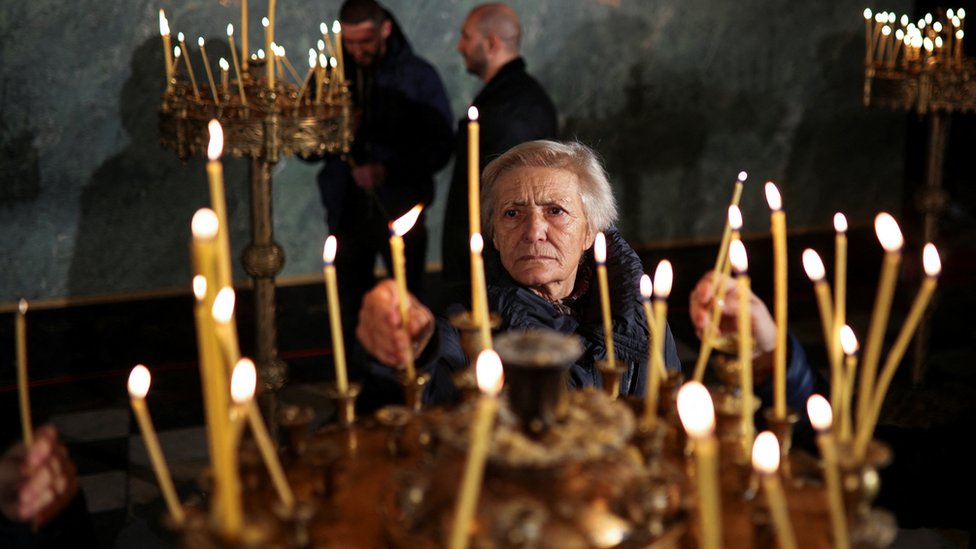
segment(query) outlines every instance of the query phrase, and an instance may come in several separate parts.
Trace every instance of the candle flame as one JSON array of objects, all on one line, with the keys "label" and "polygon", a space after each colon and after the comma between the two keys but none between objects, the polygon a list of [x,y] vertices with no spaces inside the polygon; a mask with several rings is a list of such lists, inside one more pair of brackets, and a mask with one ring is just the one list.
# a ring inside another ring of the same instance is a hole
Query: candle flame
[{"label": "candle flame", "polygon": [[896,14],[894,12],[890,12],[888,13],[888,17],[887,19],[889,24],[893,24],[895,22],[896,18]]},{"label": "candle flame", "polygon": [[471,105],[467,112],[469,121],[474,122],[478,121],[479,115],[479,111],[477,107]]},{"label": "candle flame", "polygon": [[310,50],[308,58],[308,62],[310,70],[314,70],[317,65],[317,57],[314,52]]},{"label": "candle flame", "polygon": [[257,377],[254,362],[247,358],[241,358],[234,367],[232,374],[230,390],[233,401],[239,405],[245,404],[253,398],[256,386]]},{"label": "candle flame", "polygon": [[918,21],[917,26],[920,29],[924,29],[924,28],[926,24],[924,18]]},{"label": "candle flame", "polygon": [[695,381],[689,381],[680,388],[677,397],[677,407],[680,419],[684,428],[691,437],[696,438],[705,437],[711,435],[715,426],[714,407],[710,395],[704,385]]},{"label": "candle flame", "polygon": [[474,233],[470,238],[470,247],[471,253],[476,254],[482,254],[484,247],[484,241],[482,235],[479,233]]},{"label": "candle flame", "polygon": [[423,203],[419,203],[410,210],[399,218],[390,223],[391,232],[398,236],[402,237],[404,235],[414,226],[423,208]]},{"label": "candle flame", "polygon": [[332,29],[333,33],[337,34],[341,32],[341,26],[338,20],[334,20],[332,27]]},{"label": "candle flame", "polygon": [[778,469],[780,460],[779,442],[774,434],[770,431],[764,431],[756,437],[753,445],[752,458],[753,467],[757,472],[767,474],[775,474]]},{"label": "candle flame", "polygon": [[747,178],[747,172],[745,171],[740,171],[737,177],[737,181],[741,183],[744,183]]},{"label": "candle flame", "polygon": [[907,14],[903,14],[900,20],[901,25],[904,27],[908,25],[910,20]]},{"label": "candle flame", "polygon": [[934,43],[936,48],[940,48],[943,47],[943,40],[941,36],[937,36]]},{"label": "candle flame", "polygon": [[957,12],[957,15],[961,21],[962,20],[966,18],[966,12],[965,8],[959,8]]},{"label": "candle flame", "polygon": [[905,37],[905,33],[902,29],[898,29],[895,34],[897,40],[902,41]]},{"label": "candle flame", "polygon": [[875,225],[876,235],[886,252],[897,252],[902,248],[904,241],[903,237],[897,222],[890,214],[883,212],[876,216]]},{"label": "candle flame", "polygon": [[207,278],[203,275],[195,275],[192,280],[192,289],[195,297],[198,301],[202,301],[206,297],[207,283]]},{"label": "candle flame", "polygon": [[870,8],[865,8],[864,12],[863,10],[863,15],[865,20],[870,20],[872,16],[872,12]]},{"label": "candle flame", "polygon": [[593,247],[594,259],[597,264],[604,264],[606,260],[606,242],[604,232],[600,232],[596,235]]},{"label": "candle flame", "polygon": [[886,17],[885,12],[878,12],[880,13],[875,14],[874,18],[875,22],[879,23],[883,23],[886,19]]},{"label": "candle flame", "polygon": [[728,219],[729,225],[732,230],[739,231],[743,224],[743,220],[740,208],[735,205],[730,205],[728,209]]},{"label": "candle flame", "polygon": [[891,30],[889,26],[887,25],[885,25],[882,29],[882,31],[881,31],[884,36],[888,36],[891,34]]},{"label": "candle flame", "polygon": [[661,299],[667,299],[671,293],[673,281],[673,270],[671,262],[667,259],[660,261],[655,271],[653,285],[654,295]]},{"label": "candle flame", "polygon": [[234,290],[229,287],[224,287],[218,293],[214,300],[212,308],[212,315],[214,320],[221,324],[229,323],[234,311],[236,296]]},{"label": "candle flame", "polygon": [[933,17],[931,13],[927,13],[924,17],[924,19],[927,24],[931,24],[933,21]]},{"label": "candle flame", "polygon": [[228,37],[232,37],[234,33],[234,28],[233,24],[228,24],[226,29],[226,33]]},{"label": "candle flame", "polygon": [[200,48],[204,48],[205,46],[205,41],[203,37],[201,36],[202,37],[198,37],[198,45]]},{"label": "candle flame", "polygon": [[179,59],[181,55],[181,48],[178,46],[174,46],[174,57],[175,59]]},{"label": "candle flame", "polygon": [[954,11],[952,8],[948,8],[946,12],[946,18],[950,20],[954,18]]},{"label": "candle flame", "polygon": [[329,59],[329,63],[332,68],[335,69],[337,66],[337,59],[334,57],[333,57]]},{"label": "candle flame", "polygon": [[848,228],[848,224],[846,216],[842,213],[838,212],[834,215],[833,221],[834,227],[836,232],[841,233],[846,232]]},{"label": "candle flame", "polygon": [[132,398],[143,399],[147,395],[151,382],[151,375],[148,369],[143,364],[137,364],[131,371],[128,380],[128,389],[129,393]]},{"label": "candle flame", "polygon": [[650,276],[646,274],[642,274],[639,284],[641,296],[645,299],[650,299],[653,291],[653,285]]},{"label": "candle flame", "polygon": [[942,31],[943,26],[942,26],[941,22],[937,21],[933,24],[933,30],[938,33]]},{"label": "candle flame", "polygon": [[25,298],[21,298],[18,302],[18,312],[21,316],[26,315],[29,307],[28,302]]},{"label": "candle flame", "polygon": [[772,181],[768,181],[765,185],[765,195],[770,209],[774,211],[779,211],[782,207],[782,201],[780,193],[777,187]]},{"label": "candle flame", "polygon": [[736,273],[744,273],[748,271],[748,262],[746,250],[744,244],[741,240],[734,240],[730,242],[729,253],[729,261]]},{"label": "candle flame", "polygon": [[320,22],[319,29],[320,29],[320,33],[324,35],[328,32],[328,28],[327,24],[323,21],[324,22]]},{"label": "candle flame", "polygon": [[221,57],[218,62],[220,67],[222,71],[228,71],[230,67],[229,64],[225,58]]},{"label": "candle flame", "polygon": [[333,235],[329,235],[326,240],[324,245],[323,256],[323,261],[327,264],[331,264],[334,260],[336,255],[337,249],[337,238]]},{"label": "candle flame", "polygon": [[259,48],[257,51],[257,58],[263,60],[266,56],[263,48]]},{"label": "candle flame", "polygon": [[182,43],[186,40],[184,40],[185,36],[184,36],[183,32],[178,32],[177,36],[178,40],[178,42]]},{"label": "candle flame", "polygon": [[843,325],[840,330],[840,336],[841,346],[844,353],[849,356],[857,353],[859,346],[857,339],[852,329],[849,325]]},{"label": "candle flame", "polygon": [[818,394],[813,394],[808,398],[807,405],[808,416],[813,427],[818,431],[826,431],[832,428],[833,415],[831,407],[826,398]]},{"label": "candle flame", "polygon": [[266,29],[269,27],[270,23],[268,17],[262,17],[261,23],[264,28]]},{"label": "candle flame", "polygon": [[169,36],[171,31],[170,30],[169,24],[163,9],[159,9],[159,27],[161,36]]},{"label": "candle flame", "polygon": [[812,249],[808,248],[803,251],[802,260],[805,272],[812,282],[817,282],[823,280],[825,273],[825,268],[822,260],[818,253]]},{"label": "candle flame", "polygon": [[927,243],[923,249],[923,265],[927,276],[932,277],[939,276],[941,269],[941,261],[936,247],[931,243]]},{"label": "candle flame", "polygon": [[323,39],[319,39],[316,44],[318,51],[324,51],[325,47],[325,43]]},{"label": "candle flame", "polygon": [[923,40],[920,34],[916,35],[912,38],[911,46],[917,49],[923,46]]},{"label": "candle flame", "polygon": [[194,215],[191,221],[191,231],[194,238],[199,239],[213,239],[217,234],[219,222],[215,212],[208,208],[200,208]]},{"label": "candle flame", "polygon": [[958,40],[962,40],[964,36],[964,31],[961,29],[957,31],[955,36]]},{"label": "candle flame", "polygon": [[221,125],[217,119],[213,119],[208,123],[208,128],[210,136],[210,141],[208,147],[208,157],[211,161],[215,161],[219,159],[222,153],[223,145],[223,133]]},{"label": "candle flame", "polygon": [[319,53],[318,58],[319,65],[322,67],[326,67],[328,65],[327,60],[327,56],[323,53]]},{"label": "candle flame", "polygon": [[490,396],[494,397],[500,392],[504,384],[504,377],[502,363],[498,354],[494,350],[488,349],[481,352],[477,358],[476,367],[476,372],[477,382],[480,390]]}]

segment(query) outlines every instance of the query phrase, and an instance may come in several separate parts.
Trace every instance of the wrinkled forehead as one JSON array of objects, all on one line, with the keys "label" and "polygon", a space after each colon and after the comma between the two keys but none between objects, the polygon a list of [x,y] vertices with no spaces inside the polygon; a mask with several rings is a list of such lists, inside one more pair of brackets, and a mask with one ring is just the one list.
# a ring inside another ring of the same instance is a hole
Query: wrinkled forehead
[{"label": "wrinkled forehead", "polygon": [[565,207],[582,206],[578,177],[573,173],[567,170],[555,168],[535,167],[522,167],[510,170],[499,177],[494,195],[495,203],[499,205],[559,204]]}]

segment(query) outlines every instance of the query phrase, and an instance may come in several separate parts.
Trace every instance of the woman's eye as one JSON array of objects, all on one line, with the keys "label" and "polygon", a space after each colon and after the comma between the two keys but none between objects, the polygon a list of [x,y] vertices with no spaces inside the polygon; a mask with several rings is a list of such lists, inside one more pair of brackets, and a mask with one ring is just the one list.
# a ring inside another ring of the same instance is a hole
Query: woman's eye
[{"label": "woman's eye", "polygon": [[507,218],[515,218],[518,214],[517,210],[511,209],[503,211],[503,216]]},{"label": "woman's eye", "polygon": [[560,207],[556,206],[553,206],[549,208],[549,214],[552,215],[560,215],[566,212],[565,211],[565,210]]}]

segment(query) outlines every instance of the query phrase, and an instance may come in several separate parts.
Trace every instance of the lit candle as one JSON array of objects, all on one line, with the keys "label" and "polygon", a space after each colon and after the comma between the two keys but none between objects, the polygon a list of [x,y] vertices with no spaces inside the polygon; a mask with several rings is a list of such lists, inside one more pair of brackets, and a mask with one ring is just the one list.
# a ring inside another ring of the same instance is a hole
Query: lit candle
[{"label": "lit candle", "polygon": [[[233,425],[233,438],[232,447],[236,448],[238,446],[247,415],[247,406],[253,398],[256,388],[257,377],[255,365],[250,359],[241,358],[234,367],[231,378],[230,387],[231,399],[234,403],[233,412],[230,417]],[[238,465],[235,458],[235,467]]]},{"label": "lit candle", "polygon": [[343,334],[342,330],[336,270],[334,263],[337,250],[337,241],[335,236],[330,235],[326,240],[323,252],[323,269],[327,296],[330,321],[332,343],[334,351],[334,360],[337,390],[342,394],[346,394],[348,390],[348,384]]},{"label": "lit candle", "polygon": [[[325,54],[319,53],[318,55],[319,77],[317,81],[317,86],[316,95],[319,103],[325,100],[325,95],[322,89],[325,81],[326,69],[328,64],[328,60]],[[330,80],[330,88],[332,83]]]},{"label": "lit candle", "polygon": [[[832,364],[841,364],[842,352],[838,337],[840,329],[846,322],[846,292],[847,270],[847,235],[848,223],[845,215],[839,212],[834,215],[835,241],[835,258],[834,299],[833,306],[834,314],[829,351],[831,355]],[[836,400],[833,405],[836,407]]]},{"label": "lit candle", "polygon": [[227,218],[222,163],[220,159],[223,148],[223,136],[222,127],[217,119],[213,119],[207,124],[210,137],[208,148],[208,161],[206,165],[212,209],[217,215],[219,228],[218,234],[216,259],[217,263],[215,284],[218,288],[232,285],[232,271],[230,259],[229,228]]},{"label": "lit candle", "polygon": [[[656,332],[656,327],[654,323],[654,318],[651,307],[651,299],[653,292],[653,284],[650,276],[646,274],[642,274],[639,283],[639,287],[641,295],[641,300],[644,311],[649,334],[652,339],[657,337]],[[650,351],[649,358],[650,360]]]},{"label": "lit candle", "polygon": [[840,419],[840,429],[838,435],[840,442],[850,442],[853,433],[851,411],[851,403],[855,373],[857,365],[857,355],[859,348],[856,336],[850,326],[844,325],[840,331],[840,345],[845,355],[842,387],[840,404],[837,408],[837,414]]},{"label": "lit candle", "polygon": [[276,53],[285,67],[291,74],[294,79],[299,85],[302,81],[300,76],[295,68],[290,62],[287,57],[286,50],[285,46],[278,45],[277,48]]},{"label": "lit candle", "polygon": [[771,231],[773,240],[774,258],[774,305],[776,329],[776,346],[774,352],[773,374],[774,390],[774,414],[777,419],[786,419],[786,363],[787,329],[787,247],[785,214],[782,209],[781,195],[773,182],[767,182],[765,186],[766,198],[771,211]]},{"label": "lit candle", "polygon": [[823,460],[824,475],[826,480],[829,511],[833,534],[834,547],[838,549],[847,549],[850,545],[848,535],[837,462],[837,454],[836,443],[831,431],[833,417],[830,404],[821,395],[815,394],[810,396],[807,402],[807,412],[812,425],[817,432],[817,441]]},{"label": "lit candle", "polygon": [[615,357],[611,313],[606,265],[606,243],[604,233],[600,232],[596,235],[593,247],[594,257],[596,265],[600,295],[601,313],[606,351],[607,361],[610,368],[615,367]]},{"label": "lit candle", "polygon": [[653,301],[654,329],[653,333],[659,336],[651,339],[651,351],[650,368],[648,374],[648,385],[646,397],[644,421],[646,425],[653,426],[657,418],[658,404],[660,385],[667,376],[663,358],[663,352],[667,303],[673,284],[673,269],[669,260],[661,260],[656,268],[653,283]]},{"label": "lit candle", "polygon": [[[234,43],[234,29],[232,24],[227,24],[227,34],[231,52],[232,59],[237,79],[240,99],[243,106],[247,106],[247,100],[243,85],[243,76],[238,60],[236,50]],[[242,57],[246,70],[246,62],[247,58],[246,47],[246,38],[243,37],[247,33],[242,33],[243,45],[246,50],[242,53]],[[246,0],[243,0],[242,12],[246,12]]]},{"label": "lit candle", "polygon": [[467,128],[468,146],[467,150],[468,178],[469,233],[481,232],[480,215],[480,175],[479,152],[479,124],[478,119],[479,113],[477,107],[471,106],[468,110],[468,124]]},{"label": "lit candle", "polygon": [[779,547],[783,549],[795,549],[797,544],[788,512],[787,502],[777,473],[779,466],[780,457],[779,442],[771,431],[764,431],[757,436],[753,446],[752,460],[754,469],[759,476],[772,520]]},{"label": "lit candle", "polygon": [[409,307],[406,278],[404,248],[403,236],[414,226],[423,208],[423,204],[417,204],[408,212],[396,220],[390,223],[390,244],[394,275],[398,291],[401,327],[407,342],[405,368],[407,381],[412,383],[416,376],[414,361],[409,330]]},{"label": "lit candle", "polygon": [[865,64],[869,65],[872,58],[872,54],[873,40],[871,18],[872,20],[872,11],[866,7],[863,13],[865,21],[865,26],[866,32],[865,39],[866,43],[865,56]]},{"label": "lit candle", "polygon": [[[275,68],[274,55],[271,45],[273,40],[273,30],[269,17],[262,17],[262,26],[265,32],[265,48],[262,49],[266,54],[266,72],[267,86],[269,90],[273,90],[275,81],[274,72]],[[273,6],[273,3],[269,3],[269,13]],[[262,50],[259,50],[259,57],[261,57]]]},{"label": "lit candle", "polygon": [[891,29],[889,25],[883,24],[881,31],[881,40],[877,52],[875,62],[880,65],[884,62],[887,50],[889,38],[891,34]]},{"label": "lit candle", "polygon": [[215,335],[218,341],[222,359],[221,363],[223,371],[229,372],[241,357],[233,319],[236,296],[234,290],[229,287],[223,287],[216,294],[211,311],[214,323]]},{"label": "lit candle", "polygon": [[[702,381],[705,369],[710,353],[714,346],[714,336],[719,324],[722,309],[721,305],[724,301],[725,287],[732,265],[727,261],[723,261],[723,266],[713,271],[713,300],[709,319],[704,329],[701,341],[701,346],[695,368],[693,380]],[[738,240],[740,230],[742,226],[742,216],[739,207],[733,204],[728,207],[727,223],[730,230],[730,241]],[[745,179],[745,171],[740,174],[741,179]]]},{"label": "lit candle", "polygon": [[472,281],[472,299],[473,321],[478,323],[482,346],[482,350],[492,349],[491,330],[487,300],[486,283],[482,253],[484,244],[481,234],[476,232],[470,238]]},{"label": "lit candle", "polygon": [[830,297],[830,290],[825,278],[825,267],[818,253],[812,249],[806,248],[802,255],[803,266],[806,274],[813,284],[821,321],[821,325],[826,347],[828,351],[828,358],[831,375],[831,402],[836,407],[838,400],[838,383],[840,375],[840,363],[836,362],[833,351],[834,343],[837,333],[833,327],[835,317]]},{"label": "lit candle", "polygon": [[[248,71],[248,58],[249,54],[248,41],[248,0],[241,0],[241,34],[242,64],[244,73]],[[237,78],[241,79],[241,74],[239,73]],[[231,48],[233,51],[233,46]]]},{"label": "lit candle", "polygon": [[895,219],[887,213],[880,213],[875,220],[875,228],[878,239],[885,251],[881,273],[869,326],[869,332],[865,345],[860,374],[859,395],[857,405],[857,437],[861,437],[863,432],[868,428],[869,405],[873,398],[875,378],[881,347],[885,334],[901,258],[901,250],[904,242],[902,234]]},{"label": "lit candle", "polygon": [[742,455],[748,458],[749,448],[754,435],[754,400],[752,356],[753,352],[751,310],[749,299],[751,292],[751,282],[748,272],[748,260],[744,244],[739,240],[733,240],[730,245],[730,261],[736,277],[738,300],[737,320],[738,328],[738,347],[741,395],[740,419],[742,434]]},{"label": "lit candle", "polygon": [[[317,64],[316,62],[317,58],[314,49],[310,48],[308,58],[309,70],[301,86],[295,103],[296,107],[300,105],[306,89],[316,71]],[[316,94],[314,98],[315,102],[318,102],[318,90],[316,90]]]},{"label": "lit candle", "polygon": [[163,43],[165,69],[166,83],[166,93],[172,91],[173,71],[173,64],[171,40],[171,34],[169,25],[163,9],[159,9],[159,28]]},{"label": "lit candle", "polygon": [[[181,50],[178,45],[173,48],[173,55],[174,59],[173,64],[173,69],[174,75],[178,68],[179,62],[181,55]],[[175,80],[175,75],[174,78]]]},{"label": "lit candle", "polygon": [[221,89],[225,94],[229,86],[229,70],[230,66],[225,58],[221,57],[219,60],[219,66],[221,70]]},{"label": "lit candle", "polygon": [[172,519],[178,526],[184,522],[184,513],[180,504],[161,450],[145,401],[145,397],[148,391],[151,381],[151,376],[147,368],[140,364],[133,368],[128,379],[128,388],[131,404],[144,439],[153,468]]},{"label": "lit candle", "polygon": [[682,424],[692,441],[696,464],[695,482],[697,486],[700,535],[700,548],[705,549],[720,549],[723,545],[722,526],[718,476],[718,448],[714,433],[715,420],[713,403],[707,389],[699,382],[689,381],[680,388],[677,397],[677,409]]},{"label": "lit candle", "polygon": [[183,54],[182,56],[186,65],[186,66],[191,83],[195,99],[200,100],[197,84],[195,79],[195,75],[193,71],[189,53],[185,45],[184,34],[181,32],[177,35],[180,48]]},{"label": "lit candle", "polygon": [[329,80],[329,89],[328,94],[330,102],[331,101],[337,87],[342,80],[342,75],[337,72],[337,60],[334,56],[328,59],[331,69],[330,73],[332,76]]},{"label": "lit candle", "polygon": [[198,37],[198,43],[203,61],[203,62],[215,105],[219,105],[219,99],[217,94],[217,90],[205,48],[205,41],[203,37]]},{"label": "lit candle", "polygon": [[962,64],[962,45],[964,36],[964,32],[961,28],[955,32],[956,41],[954,47],[954,57],[957,64]]},{"label": "lit candle", "polygon": [[492,429],[498,408],[497,396],[504,384],[502,364],[497,354],[491,349],[480,352],[476,365],[477,382],[482,394],[478,401],[474,419],[471,425],[469,450],[461,486],[456,505],[449,546],[452,549],[463,549],[467,547],[472,521],[474,517],[483,477],[484,468],[490,443]]},{"label": "lit candle", "polygon": [[26,314],[28,310],[28,303],[26,299],[21,298],[18,303],[17,313],[15,319],[15,334],[17,378],[19,403],[23,442],[25,447],[30,448],[33,442],[33,431],[30,405],[27,366]]},{"label": "lit candle", "polygon": [[897,29],[895,32],[895,41],[893,42],[891,50],[892,54],[888,60],[888,67],[893,67],[897,58],[899,52],[906,35],[902,29]]},{"label": "lit candle", "polygon": [[322,38],[318,43],[319,49],[320,51],[325,49],[331,58],[336,56],[329,33],[329,28],[325,22],[321,22],[319,27]]},{"label": "lit candle", "polygon": [[871,57],[866,59],[867,63],[872,63],[876,52],[875,48],[878,44],[882,27],[887,19],[886,13],[882,12],[874,15],[874,22],[871,43],[872,41],[871,52]]},{"label": "lit candle", "polygon": [[855,455],[863,455],[876,425],[886,394],[898,366],[915,332],[930,301],[937,284],[937,280],[941,270],[941,263],[938,252],[934,245],[930,243],[925,245],[923,252],[923,264],[926,276],[914,300],[907,316],[887,356],[879,377],[876,388],[873,392],[867,427],[858,433],[855,448]]},{"label": "lit candle", "polygon": [[334,20],[332,27],[333,33],[335,37],[336,50],[335,51],[337,60],[338,78],[340,82],[344,81],[345,76],[344,61],[341,26],[338,20]]}]

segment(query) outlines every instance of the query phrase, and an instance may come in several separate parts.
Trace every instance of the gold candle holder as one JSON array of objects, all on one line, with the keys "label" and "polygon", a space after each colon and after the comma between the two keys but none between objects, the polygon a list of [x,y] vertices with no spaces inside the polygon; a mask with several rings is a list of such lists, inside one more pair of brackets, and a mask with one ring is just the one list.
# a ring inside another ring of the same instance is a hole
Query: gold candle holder
[{"label": "gold candle holder", "polygon": [[[459,332],[461,347],[470,366],[452,373],[452,380],[456,388],[460,391],[462,400],[467,401],[477,397],[480,392],[478,388],[474,368],[471,366],[475,364],[479,353],[484,350],[483,339],[480,334],[480,326],[476,320],[469,311],[462,311],[451,316],[448,321]],[[501,317],[496,313],[489,313],[490,330],[495,331],[501,324]]]},{"label": "gold candle holder", "polygon": [[785,415],[781,418],[775,413],[775,409],[770,408],[764,409],[764,414],[769,430],[773,432],[779,442],[780,458],[779,472],[786,482],[791,482],[795,481],[792,465],[790,458],[790,452],[792,445],[792,435],[795,424],[799,421],[799,416],[795,410],[787,407]]},{"label": "gold candle holder", "polygon": [[356,418],[355,411],[355,402],[362,389],[362,385],[357,383],[349,383],[346,391],[340,391],[336,384],[330,382],[325,389],[325,395],[334,404],[336,421],[341,427],[349,427],[354,423]]},{"label": "gold candle holder", "polygon": [[430,379],[430,373],[424,372],[411,372],[405,369],[397,371],[397,382],[404,388],[405,404],[408,409],[414,412],[420,412],[423,406],[423,394],[427,384]]},{"label": "gold candle holder", "polygon": [[284,405],[279,412],[279,424],[287,433],[289,445],[289,449],[293,457],[297,458],[303,455],[307,445],[309,426],[314,418],[314,412],[312,408],[307,406],[289,405]]},{"label": "gold candle holder", "polygon": [[840,444],[838,448],[838,465],[840,472],[850,543],[851,547],[887,547],[893,542],[897,532],[897,525],[891,513],[871,508],[880,490],[881,484],[879,470],[889,464],[893,458],[890,446],[878,440],[871,440],[862,458],[858,458],[850,444]]},{"label": "gold candle holder", "polygon": [[388,429],[388,434],[386,444],[387,450],[392,458],[402,455],[403,445],[403,435],[405,428],[416,411],[407,407],[395,405],[388,405],[377,411],[375,415],[376,420],[382,425]]},{"label": "gold candle holder", "polygon": [[611,400],[616,400],[620,394],[621,386],[621,377],[627,371],[627,367],[616,361],[612,363],[606,360],[601,360],[595,363],[601,375],[603,389]]}]

